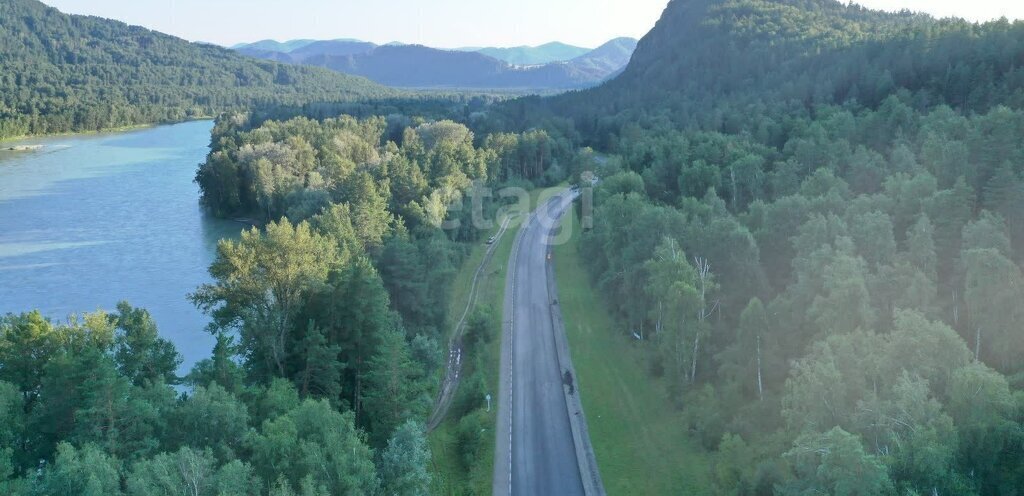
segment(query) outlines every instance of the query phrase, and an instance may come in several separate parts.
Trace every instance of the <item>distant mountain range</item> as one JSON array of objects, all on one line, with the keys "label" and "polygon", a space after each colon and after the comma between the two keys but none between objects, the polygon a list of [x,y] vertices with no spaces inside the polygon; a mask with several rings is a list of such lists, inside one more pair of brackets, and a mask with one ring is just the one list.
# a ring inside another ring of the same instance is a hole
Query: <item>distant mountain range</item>
[{"label": "distant mountain range", "polygon": [[490,47],[486,48],[465,48],[459,50],[468,51],[474,51],[516,65],[537,65],[568,61],[585,55],[594,49],[574,46],[558,42],[553,42],[534,47],[526,46],[503,48]]},{"label": "distant mountain range", "polygon": [[253,43],[243,43],[228,47],[236,50],[246,48],[287,53],[297,49],[316,42],[318,40],[306,39],[292,40],[284,42],[280,42],[273,40],[264,40]]},{"label": "distant mountain range", "polygon": [[593,50],[556,42],[534,47],[437,49],[419,45],[390,44],[382,45],[356,40],[295,40],[284,42],[268,40],[231,47],[239,53],[253,57],[287,63],[320,66],[347,74],[362,76],[382,84],[399,87],[434,88],[559,90],[582,88],[594,86],[620,73],[628,63],[638,41],[631,38],[616,38]]}]

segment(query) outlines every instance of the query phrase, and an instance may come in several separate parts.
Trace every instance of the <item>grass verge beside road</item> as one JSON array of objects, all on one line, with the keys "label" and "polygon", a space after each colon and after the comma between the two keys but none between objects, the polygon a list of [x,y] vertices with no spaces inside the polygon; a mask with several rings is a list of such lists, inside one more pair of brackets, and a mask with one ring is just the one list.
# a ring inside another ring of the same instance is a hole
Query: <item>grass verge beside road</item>
[{"label": "grass verge beside road", "polygon": [[573,234],[569,242],[555,248],[554,258],[559,297],[590,436],[606,491],[610,495],[648,494],[653,495],[672,494],[709,495],[710,465],[708,457],[688,435],[680,412],[671,406],[662,383],[649,375],[643,365],[641,350],[614,323],[592,285],[579,254],[580,226],[573,208]]},{"label": "grass verge beside road", "polygon": [[[490,490],[494,442],[493,428],[497,410],[495,405],[485,421],[487,432],[480,438],[484,443],[478,450],[476,463],[469,467],[460,446],[459,418],[451,414],[429,435],[429,440],[433,457],[433,483],[432,494],[449,496],[478,495],[488,494]],[[476,362],[495,364],[492,371],[482,370],[492,395],[497,398],[498,376],[497,364],[500,356],[501,309],[507,262],[518,227],[510,227],[500,239],[491,260],[483,270],[477,291],[477,305],[488,305],[500,310],[493,312],[490,327],[493,331],[493,336],[484,350],[485,356],[478,358],[465,355],[462,374],[464,378],[469,377]],[[487,245],[481,245],[475,247],[461,268],[453,284],[451,304],[449,310],[450,330],[461,316],[468,300],[473,277],[487,250]],[[496,226],[494,232],[488,233],[488,237],[497,232]],[[511,226],[518,225],[514,220]]]}]

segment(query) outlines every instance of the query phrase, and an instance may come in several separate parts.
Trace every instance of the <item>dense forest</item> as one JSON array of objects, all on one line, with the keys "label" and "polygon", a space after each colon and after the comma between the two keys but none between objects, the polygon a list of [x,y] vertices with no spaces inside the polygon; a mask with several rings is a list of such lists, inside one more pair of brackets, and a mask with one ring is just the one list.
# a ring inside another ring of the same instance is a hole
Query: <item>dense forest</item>
[{"label": "dense forest", "polygon": [[396,93],[364,79],[345,76],[322,69],[287,65],[250,59],[216,46],[191,43],[171,36],[101,18],[66,15],[35,0],[5,0],[0,3],[0,138],[28,135],[87,131],[215,116],[221,111],[271,103],[288,104],[391,96]]},{"label": "dense forest", "polygon": [[[324,394],[326,384],[281,377],[258,385],[244,383],[247,367],[237,364],[230,339],[221,337],[211,359],[201,362],[181,383],[174,373],[180,361],[173,346],[157,336],[157,328],[147,312],[122,304],[114,314],[94,313],[58,326],[33,313],[1,318],[0,377],[0,492],[12,495],[156,495],[179,494],[207,495],[296,494],[420,494],[429,481],[424,462],[429,458],[422,429],[416,422],[394,425],[386,441],[369,438],[358,428],[354,412],[340,413],[335,406],[342,399]],[[383,363],[389,345],[404,360],[396,372],[418,377],[425,373],[417,362],[400,353],[408,353],[396,329],[390,329],[376,356],[369,384],[382,385],[388,372]],[[311,235],[302,229],[285,232],[286,227],[272,235]],[[367,401],[369,411],[386,407],[380,399]],[[190,393],[179,395],[172,384],[188,384]],[[386,314],[380,299],[366,304]],[[330,383],[330,370],[316,370]],[[415,388],[418,382],[401,383],[402,388]],[[327,364],[338,374],[341,364]],[[310,362],[307,372],[320,363]]]},{"label": "dense forest", "polygon": [[[114,314],[94,313],[58,325],[33,312],[0,319],[0,447],[0,486],[6,494],[178,494],[187,487],[191,494],[426,494],[431,486],[430,454],[423,431],[443,361],[448,287],[471,242],[480,242],[470,209],[450,209],[476,184],[555,182],[559,151],[546,131],[498,134],[477,140],[467,127],[449,120],[435,121],[395,114],[385,117],[273,120],[237,112],[218,119],[209,156],[196,174],[205,207],[220,216],[244,216],[263,226],[244,232],[239,240],[222,240],[210,272],[215,282],[198,288],[190,298],[213,319],[208,330],[218,338],[212,354],[183,378],[176,375],[180,359],[172,344],[160,338],[148,312],[122,304]],[[474,469],[485,435],[483,396],[474,386],[483,380],[469,376],[452,412],[460,421],[458,446],[467,471]],[[494,339],[486,317],[472,316],[466,342]],[[286,115],[296,110],[274,107],[260,115]],[[485,215],[492,215],[497,206],[486,202]]]},{"label": "dense forest", "polygon": [[600,88],[549,99],[526,99],[509,103],[496,118],[513,127],[539,123],[573,130],[565,135],[616,155],[596,171],[604,179],[595,192],[594,226],[580,243],[596,285],[627,332],[642,336],[650,374],[665,382],[684,422],[713,457],[713,494],[948,494],[1015,495],[1024,485],[1024,336],[1019,313],[1024,285],[1024,99],[1024,23],[995,22],[981,25],[905,13],[885,14],[826,0],[675,0],[640,46],[624,75]]},{"label": "dense forest", "polygon": [[[644,336],[651,374],[664,378],[681,409],[680,416],[706,448],[720,451],[716,473],[719,491],[741,494],[803,494],[809,490],[836,494],[844,487],[860,488],[852,494],[888,494],[890,489],[945,494],[1012,494],[1024,475],[1022,340],[1018,312],[1024,280],[1020,265],[1021,226],[1005,219],[1021,219],[1021,181],[1005,161],[977,159],[975,173],[988,174],[987,180],[957,174],[966,157],[984,155],[998,149],[1015,155],[1024,151],[1018,132],[994,138],[983,131],[1002,119],[1019,122],[1024,115],[1002,107],[969,119],[943,107],[913,117],[914,128],[889,129],[892,140],[880,148],[864,146],[861,136],[876,132],[887,111],[838,112],[825,121],[805,123],[825,131],[819,145],[801,147],[806,137],[794,137],[785,151],[722,134],[701,132],[644,136],[630,143],[622,162],[610,163],[595,194],[594,229],[580,242],[596,282],[627,329]],[[840,120],[849,125],[842,139],[835,134]],[[865,485],[865,471],[870,471],[876,485]]]}]

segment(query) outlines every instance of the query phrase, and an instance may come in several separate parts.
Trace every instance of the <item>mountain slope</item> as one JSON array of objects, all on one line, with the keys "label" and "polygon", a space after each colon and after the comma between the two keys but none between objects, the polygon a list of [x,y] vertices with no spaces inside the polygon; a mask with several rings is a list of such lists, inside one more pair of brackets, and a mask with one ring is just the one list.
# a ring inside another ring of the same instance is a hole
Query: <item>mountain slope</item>
[{"label": "mountain slope", "polygon": [[249,47],[248,46],[239,48],[233,50],[245,56],[260,59],[268,60],[283,63],[292,63],[294,59],[289,53],[275,50],[271,50]]},{"label": "mountain slope", "polygon": [[984,110],[989,104],[1021,90],[1011,84],[1020,75],[1021,49],[1024,44],[1024,23],[997,22],[981,25],[953,19],[938,20],[922,14],[877,12],[831,0],[672,0],[654,29],[642,39],[623,74],[599,88],[553,99],[542,106],[593,124],[609,116],[622,115],[621,122],[651,113],[666,116],[679,127],[697,125],[709,129],[736,128],[739,123],[723,123],[721,115],[732,112],[741,113],[752,106],[790,111],[812,110],[817,102],[843,102],[851,100],[873,109],[900,87],[927,100],[937,100],[965,110]]},{"label": "mountain slope", "polygon": [[91,130],[178,120],[207,115],[253,103],[301,103],[319,100],[340,100],[375,95],[388,95],[394,92],[360,78],[350,77],[315,68],[292,66],[247,58],[227,49],[188,42],[177,38],[115,21],[93,17],[66,15],[35,0],[3,0],[0,4],[0,137]]},{"label": "mountain slope", "polygon": [[638,44],[638,40],[631,38],[616,38],[589,52],[571,60],[569,63],[581,71],[589,71],[594,73],[611,74],[624,69],[628,64]]},{"label": "mountain slope", "polygon": [[[373,43],[354,40],[294,40],[282,43],[274,41],[260,42],[249,44],[236,45],[232,50],[249,57],[291,64],[303,64],[310,59],[319,61],[332,58],[367,53],[378,46]],[[309,65],[325,65],[321,63],[310,63]]]},{"label": "mountain slope", "polygon": [[302,63],[325,67],[348,74],[359,75],[389,86],[412,87],[488,87],[494,83],[496,76],[507,70],[508,64],[478,53],[440,50],[418,45],[380,46],[367,53],[344,56],[319,55],[304,59]]},{"label": "mountain slope", "polygon": [[374,49],[377,45],[373,43],[354,40],[329,40],[325,41],[317,41],[295,49],[288,53],[295,61],[302,61],[310,57],[325,56],[343,56],[359,54],[368,52]]},{"label": "mountain slope", "polygon": [[515,65],[537,65],[568,61],[587,54],[592,51],[591,49],[574,46],[558,42],[553,42],[534,47],[526,46],[504,48],[492,47],[468,49]]}]

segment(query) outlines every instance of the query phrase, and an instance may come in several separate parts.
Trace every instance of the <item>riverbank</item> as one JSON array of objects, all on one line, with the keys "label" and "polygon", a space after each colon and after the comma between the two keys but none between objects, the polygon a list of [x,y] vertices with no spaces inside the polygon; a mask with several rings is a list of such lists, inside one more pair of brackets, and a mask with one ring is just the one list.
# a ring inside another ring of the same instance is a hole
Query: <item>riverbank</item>
[{"label": "riverbank", "polygon": [[35,151],[43,149],[43,145],[21,145],[19,146],[14,146],[8,147],[3,149],[3,151],[19,152]]},{"label": "riverbank", "polygon": [[[194,122],[215,120],[215,116],[202,116],[198,117],[176,121],[159,122],[118,127],[104,128],[99,130],[79,131],[75,131],[55,133],[30,134],[6,137],[0,137],[0,145],[13,142],[38,139],[49,138],[75,137],[119,133],[143,130],[164,126]],[[3,147],[0,151],[17,151]]]}]

